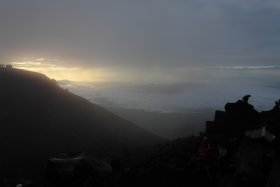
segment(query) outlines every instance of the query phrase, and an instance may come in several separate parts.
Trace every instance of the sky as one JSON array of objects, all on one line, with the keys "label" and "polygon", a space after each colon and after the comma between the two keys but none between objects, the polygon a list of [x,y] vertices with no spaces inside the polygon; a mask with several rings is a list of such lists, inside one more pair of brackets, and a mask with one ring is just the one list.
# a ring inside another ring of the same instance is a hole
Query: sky
[{"label": "sky", "polygon": [[[215,95],[215,89],[224,94],[255,92],[259,95],[274,97],[279,94],[280,56],[280,0],[140,0],[8,0],[0,0],[0,59],[2,63],[7,64],[12,63],[15,67],[40,72],[58,80],[67,80],[79,82],[108,83],[117,83],[122,82],[131,86],[139,92],[175,95],[184,92],[193,95],[205,96],[209,89],[213,90],[210,94]],[[200,92],[194,91],[198,88],[203,88]],[[84,97],[87,93],[81,93]]]},{"label": "sky", "polygon": [[[150,82],[154,79],[177,82],[183,78],[176,75],[183,68],[223,66],[255,66],[278,65],[280,57],[280,26],[279,22],[280,10],[280,2],[276,0],[185,0],[148,0],[78,0],[0,0],[0,21],[1,25],[0,36],[1,45],[0,50],[1,61],[5,63],[20,62],[36,62],[26,65],[30,67],[43,69],[52,76],[62,79],[63,72],[69,71],[68,76],[77,70],[81,76],[65,77],[76,80],[101,81],[114,79],[120,81],[127,79],[138,81],[139,76],[148,76],[145,81]],[[63,69],[53,73],[55,68]],[[166,73],[174,75],[166,78]],[[38,59],[41,64],[36,66]]]}]

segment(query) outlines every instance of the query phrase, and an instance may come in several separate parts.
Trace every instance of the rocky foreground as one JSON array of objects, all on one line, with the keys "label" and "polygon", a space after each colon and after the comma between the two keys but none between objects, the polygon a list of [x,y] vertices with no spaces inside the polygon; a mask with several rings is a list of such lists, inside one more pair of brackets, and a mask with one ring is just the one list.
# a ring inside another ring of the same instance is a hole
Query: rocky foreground
[{"label": "rocky foreground", "polygon": [[[29,181],[19,180],[16,182],[23,186],[104,186],[118,186],[122,187],[137,186],[187,186],[194,187],[203,186],[236,187],[240,186],[271,187],[280,186],[280,100],[276,102],[274,107],[269,111],[260,112],[256,111],[252,105],[248,103],[248,97],[233,103],[229,103],[225,105],[225,111],[216,111],[215,120],[206,122],[206,131],[201,133],[200,136],[194,136],[177,139],[161,145],[155,146],[152,152],[148,154],[145,160],[131,166],[122,165],[124,159],[131,159],[128,150],[122,158],[110,160],[98,159],[79,154],[66,155],[59,157],[50,159],[46,166],[46,171],[44,179]],[[5,180],[1,186],[8,186],[8,180]],[[12,185],[16,185],[15,181]]]}]

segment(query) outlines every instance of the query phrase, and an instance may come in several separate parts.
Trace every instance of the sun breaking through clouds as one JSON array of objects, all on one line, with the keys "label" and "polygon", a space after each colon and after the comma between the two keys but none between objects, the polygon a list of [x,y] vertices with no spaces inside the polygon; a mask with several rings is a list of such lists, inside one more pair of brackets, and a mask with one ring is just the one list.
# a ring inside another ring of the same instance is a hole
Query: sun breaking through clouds
[{"label": "sun breaking through clouds", "polygon": [[64,66],[59,64],[63,64],[57,59],[38,58],[36,59],[28,58],[24,58],[21,60],[12,62],[11,64],[16,68],[42,73],[46,75],[51,78],[53,78],[57,80],[66,80],[77,81],[98,82],[105,81],[108,77],[107,72],[106,72],[100,68],[90,68],[86,69],[86,68],[70,66]]}]

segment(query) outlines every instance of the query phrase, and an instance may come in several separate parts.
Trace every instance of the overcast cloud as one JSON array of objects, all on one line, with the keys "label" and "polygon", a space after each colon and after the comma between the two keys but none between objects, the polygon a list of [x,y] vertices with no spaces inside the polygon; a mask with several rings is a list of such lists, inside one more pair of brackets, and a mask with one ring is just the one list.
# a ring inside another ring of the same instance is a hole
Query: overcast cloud
[{"label": "overcast cloud", "polygon": [[0,52],[1,60],[6,62],[15,61],[21,58],[46,58],[61,59],[61,63],[68,65],[78,64],[83,67],[118,67],[141,68],[149,66],[157,68],[200,66],[225,66],[248,65],[279,65],[280,53],[280,26],[279,22],[280,12],[280,2],[276,0],[185,0],[140,0],[136,1],[126,0],[47,0],[1,0],[0,5],[0,21],[1,25],[0,34]]}]

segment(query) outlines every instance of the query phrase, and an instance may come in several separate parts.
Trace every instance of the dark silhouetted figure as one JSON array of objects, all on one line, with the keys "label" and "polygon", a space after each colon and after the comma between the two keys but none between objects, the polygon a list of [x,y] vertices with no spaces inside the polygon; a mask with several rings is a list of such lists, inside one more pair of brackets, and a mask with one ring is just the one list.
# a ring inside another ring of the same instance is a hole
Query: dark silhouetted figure
[{"label": "dark silhouetted figure", "polygon": [[280,109],[280,98],[279,100],[275,102],[274,110],[275,108],[275,110]]},{"label": "dark silhouetted figure", "polygon": [[242,102],[243,101],[245,102],[248,103],[249,99],[251,96],[252,95],[246,95],[242,98]]}]

